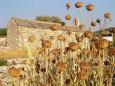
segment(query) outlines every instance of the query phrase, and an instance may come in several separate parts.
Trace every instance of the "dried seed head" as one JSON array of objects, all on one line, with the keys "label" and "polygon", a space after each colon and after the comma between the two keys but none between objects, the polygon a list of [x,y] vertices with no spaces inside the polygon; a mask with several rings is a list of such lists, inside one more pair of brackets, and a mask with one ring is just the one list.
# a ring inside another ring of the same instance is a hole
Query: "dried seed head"
[{"label": "dried seed head", "polygon": [[53,31],[58,29],[58,26],[54,24],[52,25],[51,25],[50,29],[53,30]]},{"label": "dried seed head", "polygon": [[70,15],[66,15],[65,18],[67,20],[71,20],[71,16]]},{"label": "dried seed head", "polygon": [[83,38],[82,37],[78,37],[76,38],[77,42],[82,42],[83,40]]},{"label": "dried seed head", "polygon": [[58,71],[61,72],[65,70],[66,68],[67,70],[67,64],[63,62],[59,62],[56,66]]},{"label": "dried seed head", "polygon": [[93,33],[89,31],[87,31],[84,33],[85,37],[91,38],[93,35]]},{"label": "dried seed head", "polygon": [[13,67],[9,69],[8,72],[9,75],[15,78],[19,78],[21,74],[21,73],[20,69],[18,69]]},{"label": "dried seed head", "polygon": [[86,7],[86,8],[88,11],[92,11],[94,9],[94,5],[92,4],[88,4]]},{"label": "dried seed head", "polygon": [[67,31],[66,35],[67,34],[68,35],[72,35],[72,31]]},{"label": "dried seed head", "polygon": [[106,60],[105,62],[104,60],[104,64],[105,66],[110,65],[110,62]]},{"label": "dried seed head", "polygon": [[57,49],[53,49],[52,52],[54,55],[59,55],[61,52],[61,50],[56,48]]},{"label": "dried seed head", "polygon": [[71,81],[70,79],[66,79],[65,83],[66,85],[70,85]]},{"label": "dried seed head", "polygon": [[98,22],[96,23],[98,23],[102,22],[101,21],[100,17],[99,19],[98,17],[96,21]]},{"label": "dried seed head", "polygon": [[46,48],[51,48],[52,45],[50,41],[48,40],[43,40],[42,42],[42,46]]},{"label": "dried seed head", "polygon": [[87,80],[88,78],[88,74],[86,70],[83,70],[77,74],[79,79],[82,80]]},{"label": "dried seed head", "polygon": [[104,16],[106,19],[110,19],[111,18],[111,14],[109,13],[105,13]]},{"label": "dried seed head", "polygon": [[84,62],[80,62],[80,64],[79,64],[81,69],[84,70],[88,70],[90,67],[89,63],[82,61]]},{"label": "dried seed head", "polygon": [[65,22],[61,22],[61,26],[64,26],[65,24]]},{"label": "dried seed head", "polygon": [[81,8],[83,5],[83,3],[81,2],[77,2],[75,5],[76,8]]},{"label": "dried seed head", "polygon": [[77,31],[75,35],[77,37],[81,37],[83,34],[83,32]]},{"label": "dried seed head", "polygon": [[66,47],[63,53],[66,55],[70,50],[70,48],[68,47]]},{"label": "dried seed head", "polygon": [[69,1],[66,5],[67,8],[70,8],[72,5]]},{"label": "dried seed head", "polygon": [[36,36],[32,35],[28,38],[28,41],[32,43],[33,42],[35,41],[35,37]]},{"label": "dried seed head", "polygon": [[109,78],[112,78],[113,76],[113,72],[114,74],[113,70],[110,69],[106,71]]},{"label": "dried seed head", "polygon": [[52,63],[55,64],[56,62],[55,58],[54,60],[53,58]]},{"label": "dried seed head", "polygon": [[85,29],[85,25],[79,25],[79,28],[83,30]]},{"label": "dried seed head", "polygon": [[82,49],[82,53],[85,54],[89,54],[90,51],[87,49]]},{"label": "dried seed head", "polygon": [[95,21],[91,22],[91,26],[95,27],[97,23],[98,22]]},{"label": "dried seed head", "polygon": [[115,56],[115,48],[109,48],[108,51],[109,56]]},{"label": "dried seed head", "polygon": [[69,45],[70,50],[75,51],[77,48],[78,50],[78,43],[74,42],[70,42]]},{"label": "dried seed head", "polygon": [[98,39],[95,43],[96,48],[99,49],[103,49],[108,47],[109,45],[109,41],[105,39]]},{"label": "dried seed head", "polygon": [[65,41],[65,37],[61,34],[57,36],[57,39],[60,41]]}]

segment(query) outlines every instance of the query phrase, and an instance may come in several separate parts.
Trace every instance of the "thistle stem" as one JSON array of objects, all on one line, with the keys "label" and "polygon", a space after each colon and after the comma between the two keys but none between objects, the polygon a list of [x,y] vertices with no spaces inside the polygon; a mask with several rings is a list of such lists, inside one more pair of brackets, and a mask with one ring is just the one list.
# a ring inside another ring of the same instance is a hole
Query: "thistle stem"
[{"label": "thistle stem", "polygon": [[60,82],[61,86],[63,86],[63,72],[61,72],[61,84]]},{"label": "thistle stem", "polygon": [[91,29],[91,14],[89,14],[88,17],[88,28],[90,32]]},{"label": "thistle stem", "polygon": [[81,23],[83,26],[84,22],[83,15],[82,14],[82,10],[80,8],[79,11],[81,18]]}]

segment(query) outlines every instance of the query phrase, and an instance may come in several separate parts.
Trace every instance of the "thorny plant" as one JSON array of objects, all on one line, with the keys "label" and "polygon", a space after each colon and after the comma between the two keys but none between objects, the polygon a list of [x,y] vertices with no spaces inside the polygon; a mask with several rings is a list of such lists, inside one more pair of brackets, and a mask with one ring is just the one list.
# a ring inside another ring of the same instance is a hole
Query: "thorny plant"
[{"label": "thorny plant", "polygon": [[[89,31],[84,31],[83,35],[81,36],[78,35],[80,34],[75,35],[76,39],[76,41],[74,42],[70,42],[67,47],[64,44],[63,42],[67,41],[63,35],[64,34],[59,35],[55,35],[57,40],[60,41],[60,46],[58,46],[58,43],[52,43],[50,40],[51,39],[43,40],[42,38],[42,48],[38,49],[38,51],[36,57],[34,57],[32,56],[32,52],[28,44],[26,44],[26,48],[28,55],[28,60],[26,64],[28,65],[27,70],[27,78],[22,80],[22,84],[21,82],[20,86],[112,86],[112,79],[114,74],[115,74],[114,70],[115,66],[115,48],[108,40],[104,39],[103,38],[103,34],[100,33],[99,36],[95,35],[94,34],[94,33],[90,31],[92,25],[92,27],[95,27],[96,26],[96,22],[91,22],[89,18]],[[95,7],[91,4],[90,4],[86,6],[86,7],[88,11],[92,11],[94,8]],[[75,7],[80,9],[83,5],[83,3],[82,2],[78,2],[74,5],[77,6]],[[108,13],[106,13],[105,15],[104,13],[105,21],[110,19],[111,15]],[[52,25],[51,29],[52,31],[57,30],[57,27],[54,25]],[[67,3],[66,5],[68,11],[72,4],[71,3]],[[68,14],[65,18],[67,19],[65,20],[70,20],[71,18],[72,17]],[[101,20],[99,18],[95,21],[100,24]],[[115,34],[115,32],[113,28],[112,30],[109,31],[114,34]],[[51,48],[53,44],[55,45],[55,48],[53,49]],[[80,25],[80,29],[82,27],[84,27],[84,25]],[[65,46],[64,49],[63,50],[62,46]],[[15,71],[17,71],[16,68]],[[11,74],[10,74],[10,75],[14,76]],[[15,75],[14,78],[16,78]],[[14,85],[17,86],[17,84]],[[101,29],[101,24],[100,27]],[[73,33],[69,34],[70,35]]]}]

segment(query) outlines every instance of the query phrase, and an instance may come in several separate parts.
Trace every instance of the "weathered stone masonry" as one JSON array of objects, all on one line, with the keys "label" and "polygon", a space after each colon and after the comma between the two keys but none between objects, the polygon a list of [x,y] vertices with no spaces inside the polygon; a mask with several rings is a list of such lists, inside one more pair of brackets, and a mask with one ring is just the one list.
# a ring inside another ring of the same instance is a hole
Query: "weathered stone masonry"
[{"label": "weathered stone masonry", "polygon": [[[9,46],[13,48],[22,48],[26,42],[27,43],[31,46],[31,48],[35,49],[39,47],[41,47],[41,39],[46,39],[47,41],[47,39],[51,40],[53,44],[52,48],[56,47],[60,47],[64,48],[63,47],[68,45],[69,41],[70,42],[76,41],[75,36],[75,34],[78,30],[78,28],[74,26],[70,26],[64,25],[66,26],[61,26],[61,24],[53,23],[49,22],[33,21],[26,20],[17,18],[11,18],[9,23],[7,27],[8,31],[7,32],[7,40],[8,38],[7,43],[8,45],[6,46]],[[60,42],[57,38],[58,35],[62,34],[63,34],[64,38],[65,36],[66,41],[61,43]],[[58,26],[58,30],[53,31],[49,28],[54,24]],[[31,43],[28,39],[31,37],[33,37],[34,41],[32,42]],[[72,35],[68,35],[67,32],[70,31],[72,32]],[[53,40],[49,39],[51,38],[55,38]]]}]

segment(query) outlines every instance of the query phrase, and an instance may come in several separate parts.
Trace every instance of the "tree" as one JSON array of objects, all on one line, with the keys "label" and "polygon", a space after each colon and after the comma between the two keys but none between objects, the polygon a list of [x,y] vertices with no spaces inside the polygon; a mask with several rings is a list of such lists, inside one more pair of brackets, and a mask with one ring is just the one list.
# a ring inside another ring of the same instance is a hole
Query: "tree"
[{"label": "tree", "polygon": [[52,16],[51,18],[51,22],[57,23],[61,23],[62,22],[60,18],[55,16]]},{"label": "tree", "polygon": [[7,35],[7,29],[5,28],[1,28],[0,31],[0,36],[2,37]]},{"label": "tree", "polygon": [[57,23],[61,23],[62,22],[60,18],[56,16],[40,16],[36,17],[36,20],[39,21],[52,22]]}]

